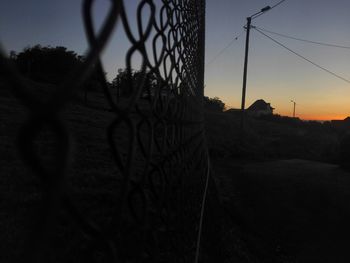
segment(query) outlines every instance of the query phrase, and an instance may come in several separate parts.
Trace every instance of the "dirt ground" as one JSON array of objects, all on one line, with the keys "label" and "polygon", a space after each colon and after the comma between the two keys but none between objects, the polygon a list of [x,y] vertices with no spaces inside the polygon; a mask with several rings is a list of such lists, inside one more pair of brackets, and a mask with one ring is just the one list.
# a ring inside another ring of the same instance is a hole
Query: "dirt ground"
[{"label": "dirt ground", "polygon": [[230,160],[222,160],[214,162],[214,171],[222,200],[240,229],[252,236],[258,237],[259,242],[266,242],[277,253],[286,255],[293,262],[350,262],[349,246],[350,242],[350,174],[335,165],[324,163],[294,159],[263,162],[234,162]]}]

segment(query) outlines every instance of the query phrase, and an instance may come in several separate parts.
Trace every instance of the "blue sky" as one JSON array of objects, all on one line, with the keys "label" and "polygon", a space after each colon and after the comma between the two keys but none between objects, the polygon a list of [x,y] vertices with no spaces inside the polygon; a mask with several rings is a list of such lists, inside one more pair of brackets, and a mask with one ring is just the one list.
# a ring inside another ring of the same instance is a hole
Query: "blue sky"
[{"label": "blue sky", "polygon": [[[278,113],[285,115],[292,115],[292,100],[297,101],[297,116],[308,119],[328,119],[341,118],[350,115],[350,84],[343,81],[309,64],[252,30],[249,58],[247,92],[247,105],[261,98],[271,103]],[[255,13],[267,5],[273,5],[279,1],[261,0],[208,0],[206,14],[206,62],[210,61],[236,36],[243,33],[224,53],[206,66],[205,93],[211,97],[218,96],[229,106],[239,108],[241,99],[243,61],[245,34],[243,27],[246,17]],[[87,47],[81,16],[81,1],[70,1],[66,0],[56,1],[34,0],[28,1],[2,0],[0,4],[0,41],[7,50],[21,51],[26,46],[38,44],[55,46],[60,44],[82,55]],[[350,1],[342,0],[286,0],[285,2],[253,21],[254,25],[276,32],[310,40],[350,46]],[[350,50],[319,46],[271,35],[277,40],[316,63],[350,80]],[[118,27],[103,56],[103,61],[110,80],[114,77],[118,68],[124,67],[124,55],[130,43],[125,39],[122,27]],[[109,6],[109,0],[100,0],[95,3],[94,17],[96,25],[100,24]],[[139,0],[125,1],[131,22],[135,8]]]}]

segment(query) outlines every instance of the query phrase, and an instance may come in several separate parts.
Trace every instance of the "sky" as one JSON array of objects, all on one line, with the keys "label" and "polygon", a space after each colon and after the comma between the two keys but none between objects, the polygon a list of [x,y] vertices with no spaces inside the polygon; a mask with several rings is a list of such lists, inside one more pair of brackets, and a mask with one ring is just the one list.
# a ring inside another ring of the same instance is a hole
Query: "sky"
[{"label": "sky", "polygon": [[[291,116],[293,111],[292,100],[296,102],[296,116],[305,119],[325,120],[334,119],[342,119],[350,115],[350,84],[326,72],[303,60],[252,29],[250,39],[246,103],[247,107],[258,99],[263,99],[271,104],[275,109],[275,113]],[[243,28],[247,18],[267,5],[273,6],[279,0],[206,0],[206,51],[205,94],[210,97],[219,97],[228,107],[239,108],[241,104],[243,66],[244,58],[245,32]],[[0,44],[8,51],[13,50],[20,52],[23,48],[37,44],[56,46],[64,46],[80,54],[84,53],[87,47],[81,15],[81,1],[62,0],[58,1],[36,0],[27,1],[11,0],[0,0]],[[286,0],[281,4],[252,21],[254,26],[282,34],[313,41],[330,43],[350,47],[350,0]],[[269,34],[276,40],[315,63],[350,81],[350,49],[321,46],[285,38]],[[117,73],[118,68],[125,68],[124,55],[130,44],[125,38],[122,26],[117,28],[103,55],[103,61],[109,80],[113,79]],[[97,0],[94,7],[94,20],[97,28],[101,23],[109,7],[109,0]],[[129,15],[131,26],[135,25],[134,14],[139,0],[124,1]],[[136,58],[133,68],[138,68]]]}]

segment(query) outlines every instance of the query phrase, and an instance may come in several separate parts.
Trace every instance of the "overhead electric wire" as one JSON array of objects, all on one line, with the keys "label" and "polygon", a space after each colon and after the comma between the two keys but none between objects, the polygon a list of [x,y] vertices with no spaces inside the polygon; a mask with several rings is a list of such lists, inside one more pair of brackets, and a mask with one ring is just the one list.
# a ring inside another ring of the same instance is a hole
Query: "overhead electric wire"
[{"label": "overhead electric wire", "polygon": [[270,36],[264,33],[258,29],[256,28],[252,28],[254,29],[258,32],[271,40],[289,51],[299,57],[315,66],[324,71],[344,81],[348,83],[350,83],[350,80],[347,79],[327,69],[322,66],[319,65],[307,58],[294,51],[288,47],[276,40]]},{"label": "overhead electric wire", "polygon": [[350,46],[344,46],[335,44],[320,42],[308,40],[291,36],[275,32],[268,30],[255,26],[254,27],[262,31],[272,34],[287,38],[304,42],[309,43],[316,44],[324,46],[334,47],[339,48],[350,49]]},{"label": "overhead electric wire", "polygon": [[272,6],[270,10],[276,7],[281,4],[285,1],[287,0],[282,0],[280,1],[274,5]]},{"label": "overhead electric wire", "polygon": [[[281,4],[287,0],[282,0],[272,6],[270,8],[268,11],[269,11]],[[254,19],[260,16],[266,12],[263,12],[259,14],[252,18],[253,19]]]},{"label": "overhead electric wire", "polygon": [[243,30],[239,35],[234,38],[222,49],[208,62],[204,65],[208,66],[212,63],[220,56],[232,45],[237,41],[239,37],[241,37],[244,32]]}]

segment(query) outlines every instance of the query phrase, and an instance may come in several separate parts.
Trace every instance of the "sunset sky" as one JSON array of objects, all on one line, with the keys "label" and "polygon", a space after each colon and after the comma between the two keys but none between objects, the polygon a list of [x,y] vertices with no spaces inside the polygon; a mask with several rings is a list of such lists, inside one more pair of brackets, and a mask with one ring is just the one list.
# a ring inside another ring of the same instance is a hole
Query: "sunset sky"
[{"label": "sunset sky", "polygon": [[[252,30],[251,35],[248,70],[247,101],[248,106],[257,99],[261,98],[271,103],[277,113],[291,116],[293,108],[292,100],[296,101],[296,116],[305,119],[340,119],[350,115],[350,84],[331,75],[310,64],[274,43],[256,31]],[[350,2],[346,0],[287,0],[274,9],[253,20],[252,24],[261,28],[295,37],[314,41],[331,43],[350,47]],[[255,13],[267,5],[274,5],[277,1],[246,0],[236,1],[227,0],[225,4],[218,5],[215,1],[207,1],[207,51],[206,58],[209,63],[215,57],[218,51],[227,45],[233,37],[240,34],[246,17]],[[240,107],[241,99],[245,35],[245,31],[242,36],[229,47],[224,53],[206,67],[206,94],[210,96],[219,96],[229,105],[233,107]],[[344,49],[314,45],[272,35],[270,36],[314,62],[345,78],[350,80],[350,49]]]},{"label": "sunset sky", "polygon": [[[273,42],[252,29],[248,68],[247,107],[259,98],[271,103],[277,113],[290,116],[293,108],[292,100],[297,101],[296,115],[303,119],[342,119],[350,115],[350,84],[310,64]],[[206,41],[206,59],[205,92],[207,96],[221,98],[229,107],[240,108],[241,99],[245,33],[243,27],[246,17],[252,15],[267,5],[274,5],[279,0],[207,0]],[[36,0],[28,1],[2,0],[0,4],[0,41],[6,50],[20,51],[26,46],[38,44],[55,46],[59,45],[83,54],[87,47],[80,13],[81,1],[62,0],[58,1]],[[350,0],[286,0],[285,2],[254,20],[252,24],[261,28],[298,38],[350,47]],[[350,49],[321,46],[297,41],[269,34],[275,39],[310,60],[350,81]],[[110,80],[114,78],[118,68],[124,68],[124,54],[130,45],[123,36],[122,28],[118,27],[103,56],[103,61]],[[95,6],[95,14],[96,24],[100,24],[109,5],[109,0],[98,0]],[[125,1],[132,21],[134,11],[139,1],[135,0]],[[219,56],[216,55],[231,42],[237,35],[241,36]]]}]

